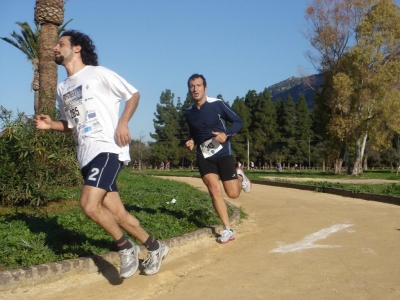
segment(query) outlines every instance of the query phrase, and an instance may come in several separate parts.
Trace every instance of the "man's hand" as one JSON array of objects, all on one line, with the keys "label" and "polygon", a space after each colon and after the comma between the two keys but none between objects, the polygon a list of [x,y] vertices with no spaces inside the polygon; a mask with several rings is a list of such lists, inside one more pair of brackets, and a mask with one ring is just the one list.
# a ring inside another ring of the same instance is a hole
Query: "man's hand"
[{"label": "man's hand", "polygon": [[193,139],[191,139],[186,142],[186,147],[190,150],[192,150],[194,147],[194,143]]},{"label": "man's hand", "polygon": [[119,123],[116,129],[116,136],[117,144],[121,147],[123,147],[127,145],[131,142],[131,137],[129,129],[127,124]]},{"label": "man's hand", "polygon": [[212,132],[215,136],[215,140],[220,143],[224,143],[227,139],[227,137],[225,133],[223,132]]},{"label": "man's hand", "polygon": [[38,129],[47,130],[51,129],[52,119],[49,117],[51,116],[40,114],[42,115],[36,115],[34,119],[34,124],[37,130]]}]

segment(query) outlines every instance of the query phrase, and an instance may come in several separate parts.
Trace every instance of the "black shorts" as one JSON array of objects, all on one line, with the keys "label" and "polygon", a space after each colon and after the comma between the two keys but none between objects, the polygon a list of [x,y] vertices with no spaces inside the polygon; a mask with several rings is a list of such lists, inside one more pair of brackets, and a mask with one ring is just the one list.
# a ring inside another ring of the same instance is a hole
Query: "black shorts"
[{"label": "black shorts", "polygon": [[100,153],[91,161],[85,166],[81,170],[82,175],[84,179],[84,185],[92,186],[97,187],[103,189],[107,191],[118,191],[116,183],[117,178],[119,173],[122,168],[123,163],[118,159],[118,154],[112,153]]},{"label": "black shorts", "polygon": [[237,179],[237,175],[235,163],[232,155],[216,158],[209,158],[205,159],[203,156],[197,157],[197,162],[199,169],[201,177],[207,174],[212,173],[219,175],[221,181],[227,181]]}]

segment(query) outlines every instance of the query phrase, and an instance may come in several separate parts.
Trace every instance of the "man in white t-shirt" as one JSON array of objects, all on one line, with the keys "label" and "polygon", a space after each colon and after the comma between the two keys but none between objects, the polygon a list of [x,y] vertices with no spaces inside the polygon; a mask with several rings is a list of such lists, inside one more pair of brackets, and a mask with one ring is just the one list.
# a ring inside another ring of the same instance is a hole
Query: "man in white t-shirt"
[{"label": "man in white t-shirt", "polygon": [[[57,121],[53,120],[47,115],[37,115],[34,121],[37,129],[65,132],[72,132],[76,142],[78,162],[84,179],[84,183],[80,199],[80,204],[85,214],[99,225],[114,238],[117,244],[121,261],[120,270],[120,278],[128,278],[137,271],[139,264],[138,256],[140,249],[136,244],[125,236],[121,228],[138,240],[147,248],[148,255],[143,263],[145,275],[151,275],[158,272],[162,261],[168,254],[169,248],[161,242],[156,240],[143,229],[138,220],[126,210],[120,198],[116,184],[116,179],[123,165],[130,161],[129,150],[129,144],[131,140],[128,123],[137,108],[140,96],[138,91],[124,79],[114,72],[106,68],[99,66],[94,44],[88,36],[78,31],[72,30],[63,33],[54,48],[55,62],[65,67],[68,78],[59,84],[57,88],[57,100],[62,117]],[[126,100],[124,109],[120,118],[118,118],[120,100]]]}]

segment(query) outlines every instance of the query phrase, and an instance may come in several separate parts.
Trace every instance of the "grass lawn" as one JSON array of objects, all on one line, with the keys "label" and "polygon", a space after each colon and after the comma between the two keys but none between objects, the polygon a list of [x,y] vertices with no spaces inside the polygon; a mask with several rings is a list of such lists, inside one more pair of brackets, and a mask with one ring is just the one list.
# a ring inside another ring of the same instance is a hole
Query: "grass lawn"
[{"label": "grass lawn", "polygon": [[[55,188],[49,196],[52,200],[47,206],[35,208],[29,207],[4,207],[0,209],[0,270],[13,269],[85,256],[95,254],[101,254],[117,250],[111,237],[101,228],[83,214],[79,206],[80,188]],[[177,236],[211,225],[221,224],[212,204],[208,194],[200,191],[187,184],[140,174],[130,169],[124,169],[118,179],[119,192],[127,210],[137,217],[147,232],[159,240]],[[171,204],[171,199],[176,199],[176,203]]]}]

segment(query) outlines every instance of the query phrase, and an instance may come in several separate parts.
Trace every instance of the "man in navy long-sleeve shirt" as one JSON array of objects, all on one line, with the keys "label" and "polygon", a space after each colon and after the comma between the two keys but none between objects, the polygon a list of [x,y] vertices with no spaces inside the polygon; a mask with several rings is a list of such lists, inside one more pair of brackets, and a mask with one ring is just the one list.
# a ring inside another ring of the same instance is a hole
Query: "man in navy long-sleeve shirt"
[{"label": "man in navy long-sleeve shirt", "polygon": [[[244,174],[241,168],[236,169],[231,147],[230,137],[235,135],[243,126],[243,120],[225,103],[219,99],[211,98],[206,95],[207,87],[206,80],[203,75],[193,74],[188,81],[188,88],[194,103],[186,110],[185,115],[190,131],[190,138],[186,143],[186,147],[191,151],[196,144],[196,152],[198,165],[201,177],[208,189],[212,199],[214,207],[224,226],[224,230],[217,241],[224,244],[235,239],[235,231],[231,228],[226,205],[222,193],[219,181],[221,178],[226,194],[231,198],[236,198],[240,195],[241,187],[246,193],[250,192],[251,186],[251,182]],[[231,123],[229,129],[226,123],[227,121]]]}]

